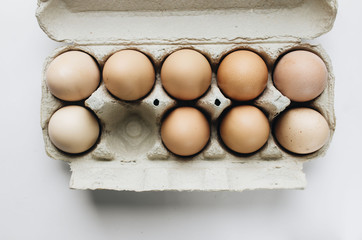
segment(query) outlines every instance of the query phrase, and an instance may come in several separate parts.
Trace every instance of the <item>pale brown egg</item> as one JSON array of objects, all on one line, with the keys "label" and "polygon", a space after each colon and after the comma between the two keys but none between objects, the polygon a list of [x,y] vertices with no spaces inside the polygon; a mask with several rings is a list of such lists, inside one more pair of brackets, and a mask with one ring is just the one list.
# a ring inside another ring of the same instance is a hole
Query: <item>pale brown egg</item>
[{"label": "pale brown egg", "polygon": [[241,101],[246,101],[254,99],[261,94],[266,87],[268,78],[268,69],[263,59],[257,54],[251,51],[245,50],[238,50],[227,55],[221,62],[217,72],[217,82],[219,87],[226,96],[234,100]]},{"label": "pale brown egg", "polygon": [[50,64],[46,72],[46,81],[48,88],[53,95],[61,100],[70,101],[80,101],[90,96],[98,87],[100,80],[100,71],[98,66],[94,59],[89,55],[81,51],[68,51],[56,57]]},{"label": "pale brown egg", "polygon": [[90,111],[83,107],[75,105],[71,105],[62,108],[56,111],[51,117],[48,126],[48,132],[51,142],[59,149],[65,152],[74,154],[79,153],[86,151],[92,147],[96,142],[98,138],[100,129],[97,119]]},{"label": "pale brown egg", "polygon": [[208,60],[200,53],[191,49],[183,49],[175,52],[168,56],[162,66],[161,71],[161,79],[164,89],[173,97],[182,100],[193,100],[203,95],[207,90],[211,84],[212,70]]},{"label": "pale brown egg", "polygon": [[278,142],[286,149],[292,152],[299,154],[306,154],[314,152],[318,150],[324,146],[327,142],[329,138],[330,134],[329,126],[327,122],[323,116],[318,112],[312,109],[308,108],[295,108],[287,111],[280,116],[276,121],[274,130],[275,136]]},{"label": "pale brown egg", "polygon": [[326,66],[322,59],[317,55],[309,51],[297,50],[298,51],[293,51],[284,55],[276,65],[273,76],[273,80],[276,87],[281,93],[293,101],[300,102],[309,101],[319,96],[323,92],[327,85],[328,73]]},{"label": "pale brown egg", "polygon": [[131,101],[137,100],[147,95],[151,90],[155,81],[155,73],[153,65],[146,55],[136,50],[121,50],[110,57],[105,63],[103,71],[103,79],[106,87],[113,95],[122,100]]},{"label": "pale brown egg", "polygon": [[222,120],[220,126],[220,135],[225,145],[232,150],[236,152],[245,154],[252,153],[256,151],[262,147],[266,142],[268,140],[270,129],[269,123],[267,118],[262,111],[253,106],[245,105],[243,106],[238,106],[234,107],[228,112]]},{"label": "pale brown egg", "polygon": [[188,156],[193,155],[199,152],[204,148],[208,141],[210,137],[210,128],[209,123],[203,113],[195,108],[191,107],[179,107],[172,111],[164,120],[161,127],[161,134],[162,140],[167,149],[177,155],[184,156]]}]

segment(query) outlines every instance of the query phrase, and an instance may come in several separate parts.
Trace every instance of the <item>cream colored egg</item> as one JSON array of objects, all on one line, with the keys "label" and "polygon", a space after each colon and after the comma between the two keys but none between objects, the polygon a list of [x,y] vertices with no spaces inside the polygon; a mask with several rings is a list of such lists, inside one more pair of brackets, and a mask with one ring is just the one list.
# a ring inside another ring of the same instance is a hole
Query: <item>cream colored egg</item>
[{"label": "cream colored egg", "polygon": [[155,81],[155,73],[153,65],[146,55],[136,50],[122,50],[112,55],[105,63],[103,71],[103,79],[106,87],[113,95],[122,100],[131,101],[137,100],[147,95],[151,90]]},{"label": "cream colored egg", "polygon": [[262,93],[266,87],[268,78],[268,69],[263,59],[257,54],[251,51],[245,50],[238,50],[227,55],[221,62],[217,72],[217,82],[219,87],[226,96],[234,100],[241,101],[246,101],[254,99]]},{"label": "cream colored egg", "polygon": [[299,50],[288,53],[282,57],[275,67],[273,78],[274,84],[279,91],[293,101],[300,102],[310,101],[317,97],[323,92],[327,85],[328,73],[326,66],[322,59],[317,55],[311,52],[302,50]]},{"label": "cream colored egg", "polygon": [[50,119],[48,126],[48,132],[51,142],[59,149],[65,152],[74,154],[77,153],[81,153],[91,148],[96,142],[98,138],[100,129],[99,124],[96,118],[90,111],[83,107],[75,105],[70,105],[72,106],[67,106],[60,109],[55,112]]},{"label": "cream colored egg", "polygon": [[161,127],[161,134],[162,140],[167,149],[177,155],[184,156],[188,156],[193,155],[199,152],[204,148],[208,141],[210,137],[210,128],[209,123],[203,113],[195,108],[191,107],[179,107],[171,112],[164,120]]},{"label": "cream colored egg", "polygon": [[68,51],[56,57],[50,64],[46,72],[46,83],[51,93],[59,99],[67,101],[77,101],[82,100],[90,96],[98,87],[100,80],[100,73],[98,65],[91,56],[81,51]]},{"label": "cream colored egg", "polygon": [[270,128],[268,120],[262,111],[253,106],[246,105],[234,107],[228,112],[222,120],[220,126],[220,134],[223,141],[226,146],[232,150],[236,152],[245,154],[252,153],[256,151],[262,147],[266,142],[269,136]]},{"label": "cream colored egg", "polygon": [[183,49],[175,52],[168,56],[162,66],[161,73],[161,80],[164,88],[172,97],[182,100],[192,100],[200,97],[205,93],[211,84],[212,70],[208,60],[200,53],[191,49]]},{"label": "cream colored egg", "polygon": [[318,150],[324,146],[327,142],[330,136],[330,131],[329,126],[325,118],[318,112],[312,109],[308,108],[295,108],[287,111],[280,116],[276,121],[274,132],[277,140],[284,148],[292,152],[299,154],[306,154],[314,152]]}]

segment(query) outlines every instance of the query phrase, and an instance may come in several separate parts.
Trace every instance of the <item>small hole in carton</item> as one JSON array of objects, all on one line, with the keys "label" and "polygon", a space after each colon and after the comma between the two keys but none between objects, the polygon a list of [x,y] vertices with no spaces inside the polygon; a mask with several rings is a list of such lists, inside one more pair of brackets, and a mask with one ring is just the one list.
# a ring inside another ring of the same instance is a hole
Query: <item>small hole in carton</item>
[{"label": "small hole in carton", "polygon": [[154,107],[155,106],[158,106],[159,104],[159,100],[157,99],[156,98],[153,102]]},{"label": "small hole in carton", "polygon": [[219,99],[215,99],[214,103],[216,106],[220,106],[221,102]]}]

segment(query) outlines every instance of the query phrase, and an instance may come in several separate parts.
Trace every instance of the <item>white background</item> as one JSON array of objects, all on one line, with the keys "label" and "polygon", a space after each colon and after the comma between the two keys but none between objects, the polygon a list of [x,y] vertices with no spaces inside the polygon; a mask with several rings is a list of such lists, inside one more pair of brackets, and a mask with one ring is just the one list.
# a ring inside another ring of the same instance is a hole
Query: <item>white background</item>
[{"label": "white background", "polygon": [[52,41],[41,31],[34,16],[36,5],[36,0],[2,1],[0,18],[1,30],[0,44],[1,48],[0,137],[0,239],[172,239],[252,239],[307,240],[362,239],[362,158],[359,152],[361,148],[362,122],[362,81],[361,77],[362,65],[362,1],[352,0],[340,0],[339,11],[333,30],[315,41],[322,43],[332,59],[336,78],[335,101],[337,128],[331,145],[326,156],[305,164],[308,183],[306,190],[248,191],[240,193],[218,192],[213,193],[195,192],[148,192],[144,193],[97,191],[77,191],[68,189],[70,174],[67,164],[49,158],[45,153],[40,123],[41,73],[44,60],[59,44]]}]

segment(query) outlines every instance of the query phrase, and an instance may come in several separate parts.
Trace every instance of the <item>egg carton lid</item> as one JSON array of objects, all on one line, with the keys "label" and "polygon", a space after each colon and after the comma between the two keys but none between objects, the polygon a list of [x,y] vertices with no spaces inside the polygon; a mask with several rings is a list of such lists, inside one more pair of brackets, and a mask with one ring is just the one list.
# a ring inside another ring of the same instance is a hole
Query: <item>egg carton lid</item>
[{"label": "egg carton lid", "polygon": [[269,41],[286,42],[299,42],[303,39],[313,39],[329,31],[332,27],[336,18],[337,6],[337,0],[195,0],[157,0],[151,1],[139,0],[39,0],[36,15],[40,26],[51,39],[61,42],[80,44],[180,44],[247,42]]}]

